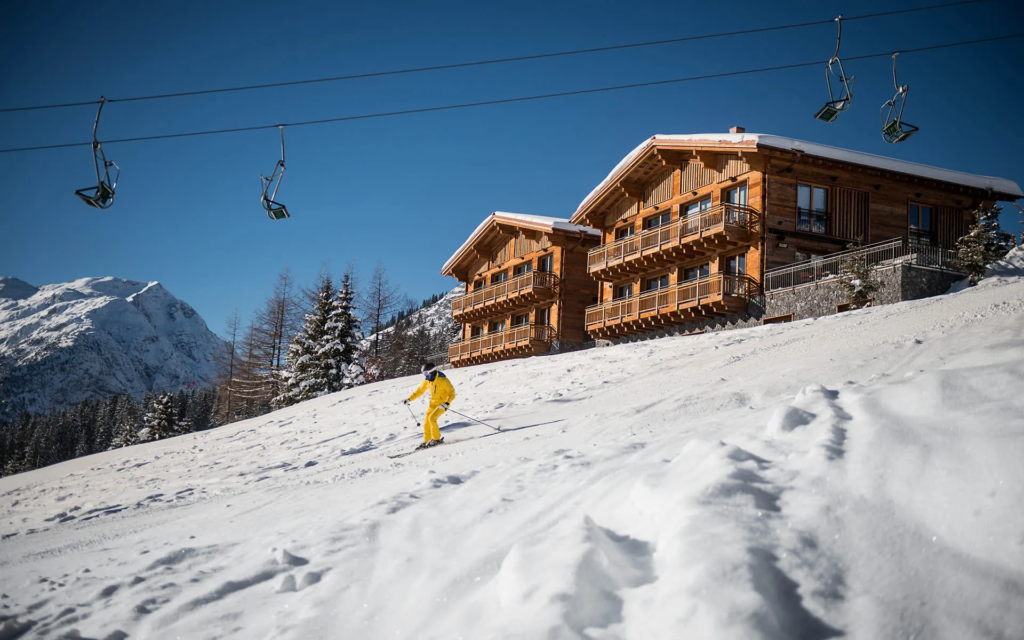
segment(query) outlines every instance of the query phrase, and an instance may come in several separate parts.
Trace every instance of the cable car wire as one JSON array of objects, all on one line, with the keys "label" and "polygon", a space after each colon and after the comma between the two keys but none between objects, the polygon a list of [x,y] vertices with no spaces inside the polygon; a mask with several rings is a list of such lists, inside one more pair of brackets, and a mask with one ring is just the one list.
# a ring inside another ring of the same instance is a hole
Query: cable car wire
[{"label": "cable car wire", "polygon": [[[354,115],[314,120],[178,133],[105,140],[104,144],[109,144],[192,137],[263,130],[281,127],[294,127],[398,116],[513,103],[606,92],[752,74],[785,70],[821,65],[827,61],[816,60],[806,62],[672,79],[518,97],[393,111]],[[901,54],[923,52],[1019,38],[1024,37],[1024,33],[1007,35],[900,50]],[[0,153],[10,153],[89,146],[93,143],[89,141],[27,147],[0,149]],[[892,56],[892,50],[884,52],[848,57],[848,61]]]},{"label": "cable car wire", "polygon": [[[562,57],[670,44],[809,27],[833,23],[834,19],[814,21],[676,38],[590,48],[466,62],[320,78],[251,85],[108,99],[108,103],[143,101],[264,89],[418,73]],[[961,0],[954,2],[854,16],[843,19],[848,22],[988,2],[994,0]],[[97,105],[100,101],[85,101],[20,107],[0,108],[0,113],[42,110]]]}]

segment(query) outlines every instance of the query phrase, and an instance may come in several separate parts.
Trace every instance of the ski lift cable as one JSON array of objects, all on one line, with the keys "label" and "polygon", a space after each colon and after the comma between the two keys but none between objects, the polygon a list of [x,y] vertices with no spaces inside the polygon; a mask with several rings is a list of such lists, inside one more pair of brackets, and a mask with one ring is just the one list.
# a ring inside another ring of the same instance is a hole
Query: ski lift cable
[{"label": "ski lift cable", "polygon": [[[836,19],[828,19],[734,31],[590,48],[466,62],[329,77],[220,88],[107,99],[108,103],[143,101],[244,91],[400,75],[536,60],[663,45],[809,27],[832,23]],[[955,2],[860,15],[842,19],[849,21],[870,19],[994,1],[990,0],[960,0]],[[84,101],[20,107],[0,108],[0,113],[4,113],[96,105],[99,101]]]},{"label": "ski lift cable", "polygon": [[[672,79],[544,94],[411,109],[355,115],[270,125],[262,125],[124,138],[107,140],[105,144],[123,143],[192,137],[264,130],[280,127],[293,127],[361,120],[506,104],[656,86],[785,70],[822,65],[823,59],[806,62]],[[1007,35],[900,50],[904,54],[938,50],[1020,38],[1024,38],[1024,32]],[[0,153],[10,153],[89,146],[91,142],[68,143],[1,149]],[[891,50],[885,52],[851,56],[847,60],[863,60],[891,56]]]}]

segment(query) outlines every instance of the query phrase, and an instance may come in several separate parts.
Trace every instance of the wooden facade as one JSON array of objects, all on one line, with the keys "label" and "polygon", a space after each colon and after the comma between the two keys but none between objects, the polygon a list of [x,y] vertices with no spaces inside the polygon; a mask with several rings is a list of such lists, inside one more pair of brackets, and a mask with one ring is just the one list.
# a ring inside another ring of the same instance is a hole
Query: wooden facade
[{"label": "wooden facade", "polygon": [[[849,243],[868,243],[900,237],[950,249],[971,223],[971,212],[980,205],[1020,196],[878,167],[880,158],[854,153],[834,153],[843,160],[790,149],[772,148],[756,136],[742,136],[742,130],[719,136],[666,136],[664,140],[654,138],[642,145],[580,207],[570,221],[600,230],[602,244],[589,252],[586,269],[599,283],[599,301],[586,310],[585,328],[592,338],[615,338],[677,324],[746,312],[750,297],[759,294],[765,270],[845,249]],[[863,157],[866,165],[848,160]]]},{"label": "wooden facade", "polygon": [[455,367],[547,353],[555,341],[578,343],[585,341],[584,318],[586,307],[597,301],[597,283],[587,272],[587,253],[601,241],[595,230],[568,224],[567,220],[495,212],[483,223],[443,268],[442,274],[454,277],[466,285],[466,293],[452,301],[453,318],[462,324],[461,339],[449,346],[449,360]]}]

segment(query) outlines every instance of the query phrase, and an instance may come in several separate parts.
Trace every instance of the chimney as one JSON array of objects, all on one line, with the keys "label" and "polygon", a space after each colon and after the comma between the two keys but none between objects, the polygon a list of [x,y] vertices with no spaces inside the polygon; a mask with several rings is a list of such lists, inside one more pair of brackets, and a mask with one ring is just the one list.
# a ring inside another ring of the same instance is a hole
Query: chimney
[{"label": "chimney", "polygon": [[730,134],[740,134],[745,133],[745,127],[735,126],[729,129]]}]

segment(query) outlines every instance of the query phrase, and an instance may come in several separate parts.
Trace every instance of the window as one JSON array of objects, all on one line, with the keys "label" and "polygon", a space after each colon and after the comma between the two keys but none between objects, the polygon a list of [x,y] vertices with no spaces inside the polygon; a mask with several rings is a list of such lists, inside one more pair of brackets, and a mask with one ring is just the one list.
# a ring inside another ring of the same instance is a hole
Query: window
[{"label": "window", "polygon": [[710,196],[697,202],[692,203],[686,206],[684,210],[684,216],[687,217],[693,216],[710,209],[712,201]]},{"label": "window", "polygon": [[513,317],[512,324],[513,327],[517,327],[524,326],[529,324],[529,314],[521,314]]},{"label": "window", "polygon": [[631,297],[633,294],[633,284],[631,283],[629,284],[620,285],[615,287],[614,295],[614,299],[622,299]]},{"label": "window", "polygon": [[518,276],[527,274],[532,272],[532,263],[528,262],[518,265],[513,268],[513,276]]},{"label": "window", "polygon": [[644,291],[654,291],[667,288],[669,284],[669,277],[667,273],[663,275],[649,278],[644,281]]},{"label": "window", "polygon": [[470,338],[477,338],[483,336],[483,329],[484,329],[483,325],[473,325],[470,329]]},{"label": "window", "polygon": [[745,254],[734,256],[726,258],[726,273],[732,275],[741,275],[745,274]]},{"label": "window", "polygon": [[538,258],[537,263],[537,271],[544,273],[553,273],[553,255],[549,254]]},{"label": "window", "polygon": [[925,245],[930,245],[934,244],[932,233],[933,208],[929,205],[909,204],[908,221],[909,236],[911,243]]},{"label": "window", "polygon": [[504,319],[500,321],[492,321],[489,326],[488,333],[498,333],[504,331],[506,327]]},{"label": "window", "polygon": [[708,278],[710,274],[710,263],[705,263],[705,264],[684,269],[683,274],[683,282],[689,282],[701,279]]},{"label": "window", "polygon": [[802,262],[812,260],[818,257],[820,255],[808,252],[803,252],[798,249],[795,253],[795,262]]},{"label": "window", "polygon": [[635,226],[631,225],[630,226],[622,227],[615,230],[615,239],[618,240],[629,237],[633,236],[635,233]]},{"label": "window", "polygon": [[485,279],[475,280],[473,286],[473,290],[478,290],[482,289],[486,286],[486,282]]},{"label": "window", "polygon": [[491,275],[491,285],[506,281],[508,278],[508,273],[506,269],[502,271]]},{"label": "window", "polygon": [[666,212],[660,215],[647,218],[643,222],[643,226],[644,230],[653,229],[666,225],[670,222],[671,216],[670,212]]},{"label": "window", "polygon": [[550,307],[545,307],[547,308],[537,309],[534,313],[534,323],[537,325],[548,325],[550,322]]},{"label": "window", "polygon": [[744,185],[728,190],[725,195],[725,200],[727,203],[739,205],[747,205],[747,185]]},{"label": "window", "polygon": [[827,211],[828,195],[828,188],[804,184],[798,184],[797,205],[797,229],[817,233],[824,234],[828,233],[828,215]]}]

